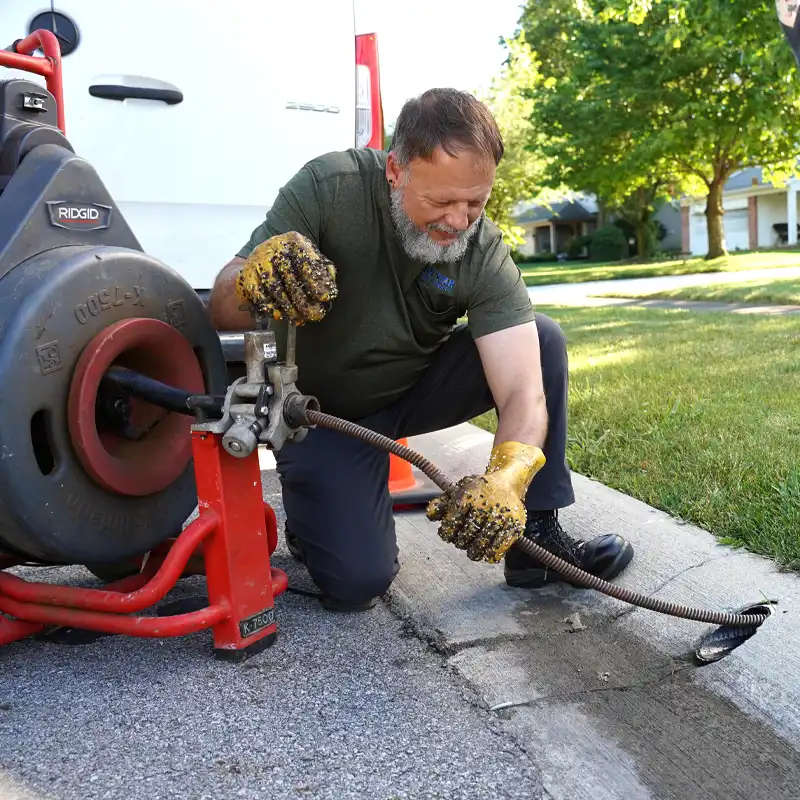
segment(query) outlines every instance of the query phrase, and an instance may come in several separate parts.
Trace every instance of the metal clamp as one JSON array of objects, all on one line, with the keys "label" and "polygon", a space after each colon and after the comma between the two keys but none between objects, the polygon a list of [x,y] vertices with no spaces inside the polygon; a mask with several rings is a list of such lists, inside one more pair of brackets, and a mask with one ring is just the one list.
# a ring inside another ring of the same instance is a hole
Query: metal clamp
[{"label": "metal clamp", "polygon": [[308,426],[302,423],[305,409],[320,409],[316,398],[304,395],[296,387],[298,372],[294,359],[296,329],[290,325],[286,363],[278,360],[276,339],[274,332],[263,330],[248,331],[244,335],[244,348],[246,376],[238,379],[230,386],[226,395],[220,419],[206,422],[199,422],[191,427],[196,430],[222,434],[222,445],[226,452],[237,458],[249,457],[261,443],[273,450],[278,450],[288,442],[298,443],[307,435]]}]

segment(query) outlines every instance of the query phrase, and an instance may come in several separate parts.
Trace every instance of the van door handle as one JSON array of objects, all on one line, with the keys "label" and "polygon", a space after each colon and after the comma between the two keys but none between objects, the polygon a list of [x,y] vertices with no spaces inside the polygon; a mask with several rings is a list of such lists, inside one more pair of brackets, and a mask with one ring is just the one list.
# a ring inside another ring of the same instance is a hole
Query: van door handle
[{"label": "van door handle", "polygon": [[[177,88],[161,82],[151,81],[160,85],[151,86],[143,85],[135,85],[133,81],[122,83],[97,83],[89,86],[90,95],[100,98],[121,101],[128,99],[143,99],[163,102],[168,105],[180,104],[183,100],[183,94]],[[141,83],[152,83],[145,78]]]}]

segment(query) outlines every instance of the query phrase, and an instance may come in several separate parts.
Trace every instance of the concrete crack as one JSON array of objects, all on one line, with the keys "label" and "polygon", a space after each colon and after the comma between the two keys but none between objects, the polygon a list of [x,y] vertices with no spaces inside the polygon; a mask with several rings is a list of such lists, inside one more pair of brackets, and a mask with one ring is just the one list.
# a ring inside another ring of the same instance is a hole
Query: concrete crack
[{"label": "concrete crack", "polygon": [[[697,569],[715,561],[728,558],[731,554],[726,554],[719,556],[712,556],[696,564],[692,564],[684,568],[677,573],[666,579],[646,596],[652,598],[672,583],[682,576],[691,571]],[[610,616],[607,622],[602,622],[597,625],[590,626],[593,628],[598,628],[613,624],[641,609],[636,605],[629,605],[628,607]]]},{"label": "concrete crack", "polygon": [[562,692],[544,696],[525,701],[516,702],[491,709],[500,712],[504,712],[517,707],[529,707],[545,701],[570,699],[592,694],[614,692],[622,692],[647,688],[655,685],[688,669],[696,669],[696,665],[690,664],[674,668],[667,672],[649,680],[618,686],[597,687],[569,692]]},{"label": "concrete crack", "polygon": [[434,629],[418,620],[391,595],[387,594],[384,599],[389,610],[400,623],[401,635],[417,639],[439,658],[441,665],[461,688],[464,701],[485,715],[484,722],[487,730],[500,739],[521,759],[525,760],[531,772],[542,789],[536,800],[550,800],[552,796],[542,786],[541,770],[539,764],[526,747],[504,729],[499,718],[491,714],[475,683],[464,676],[456,666],[449,662],[449,658],[462,650],[483,644],[521,640],[527,638],[522,634],[506,634],[463,642],[456,645],[449,644],[443,632]]},{"label": "concrete crack", "polygon": [[712,556],[696,564],[689,565],[663,582],[647,596],[652,597],[661,591],[682,576],[691,571],[697,569],[715,561],[724,559],[729,557],[729,553],[717,556]]},{"label": "concrete crack", "polygon": [[523,633],[506,633],[492,636],[482,637],[454,643],[446,643],[441,648],[441,652],[448,656],[453,656],[467,649],[478,647],[489,647],[502,644],[527,640],[533,638],[531,634]]}]

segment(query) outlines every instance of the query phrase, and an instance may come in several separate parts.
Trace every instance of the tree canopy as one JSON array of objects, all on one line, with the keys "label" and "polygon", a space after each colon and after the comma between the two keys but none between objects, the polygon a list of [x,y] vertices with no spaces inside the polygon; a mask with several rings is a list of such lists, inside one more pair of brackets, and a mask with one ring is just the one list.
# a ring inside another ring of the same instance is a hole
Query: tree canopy
[{"label": "tree canopy", "polygon": [[532,92],[536,82],[536,67],[530,48],[522,38],[507,41],[508,57],[504,68],[493,82],[488,92],[480,97],[492,111],[504,140],[505,154],[498,167],[492,193],[486,207],[486,215],[500,227],[508,244],[513,247],[524,242],[523,231],[514,223],[513,212],[518,203],[546,197],[543,187],[546,166],[541,154],[542,143],[534,123],[534,103]]},{"label": "tree canopy", "polygon": [[710,258],[726,252],[722,223],[722,188],[734,171],[750,166],[764,166],[769,177],[779,181],[795,170],[800,146],[800,80],[794,58],[783,37],[771,0],[529,0],[520,20],[520,30],[513,45],[529,53],[525,76],[507,75],[508,86],[525,87],[524,98],[530,113],[529,146],[547,168],[547,184],[593,192],[609,204],[622,208],[639,198],[645,223],[655,197],[667,191],[705,197]]}]

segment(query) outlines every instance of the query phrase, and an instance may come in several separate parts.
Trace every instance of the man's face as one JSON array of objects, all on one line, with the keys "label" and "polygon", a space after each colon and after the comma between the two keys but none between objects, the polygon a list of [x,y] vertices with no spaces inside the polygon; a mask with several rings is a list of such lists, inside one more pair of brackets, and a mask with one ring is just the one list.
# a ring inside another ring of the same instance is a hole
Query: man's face
[{"label": "man's face", "polygon": [[389,153],[386,172],[391,185],[392,215],[404,248],[410,256],[426,263],[456,261],[462,257],[477,227],[491,192],[496,170],[494,163],[472,151],[461,151],[456,158],[438,147],[430,161],[417,159],[404,168],[399,165],[393,153]]}]

